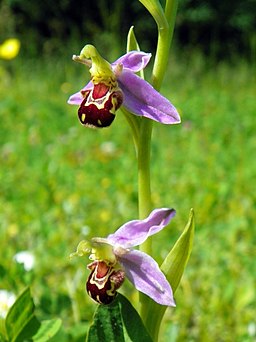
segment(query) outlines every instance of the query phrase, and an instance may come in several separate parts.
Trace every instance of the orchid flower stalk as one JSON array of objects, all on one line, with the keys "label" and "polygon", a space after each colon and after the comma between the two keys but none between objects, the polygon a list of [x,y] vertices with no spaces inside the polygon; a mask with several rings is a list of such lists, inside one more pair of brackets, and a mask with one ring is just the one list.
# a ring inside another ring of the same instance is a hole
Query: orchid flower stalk
[{"label": "orchid flower stalk", "polygon": [[[104,238],[95,237],[90,242],[82,241],[78,246],[75,255],[82,256],[89,253],[92,261],[88,266],[90,273],[86,287],[88,294],[97,302],[103,304],[109,304],[113,302],[117,291],[123,283],[125,278],[129,279],[140,293],[140,300],[141,304],[140,313],[145,325],[153,340],[157,341],[161,321],[166,308],[170,306],[175,306],[170,282],[179,283],[190,253],[194,227],[192,214],[188,225],[183,234],[165,260],[162,271],[152,257],[151,235],[159,231],[168,223],[175,213],[173,209],[161,209],[153,210],[150,179],[151,138],[154,121],[164,124],[175,124],[180,123],[180,116],[173,104],[159,92],[168,63],[169,51],[172,39],[177,8],[177,0],[166,0],[164,9],[159,0],[139,0],[148,10],[155,20],[158,28],[158,41],[150,83],[143,79],[143,71],[150,61],[151,54],[140,51],[132,27],[128,35],[127,53],[110,63],[101,56],[94,46],[86,45],[78,55],[73,56],[73,60],[82,63],[88,68],[92,79],[78,92],[70,96],[68,103],[79,106],[78,111],[78,117],[81,124],[86,127],[99,128],[109,127],[113,122],[119,109],[123,112],[131,127],[134,139],[138,168],[138,198],[139,220],[127,222],[114,233]],[[175,260],[179,266],[177,275],[171,275],[167,262]],[[139,250],[131,249],[139,245]]]},{"label": "orchid flower stalk", "polygon": [[[158,28],[158,39],[156,52],[151,79],[153,87],[158,90],[160,89],[167,66],[170,48],[174,29],[176,12],[177,12],[177,0],[166,0],[165,9],[162,8],[158,0],[139,0],[148,10],[155,20]],[[151,192],[150,175],[150,161],[151,147],[152,121],[144,120],[140,128],[140,140],[138,148],[138,186],[139,208],[139,217],[142,218],[151,210],[152,206]],[[152,336],[154,335],[157,340],[160,325],[156,326],[150,319],[150,314],[148,309],[149,305],[149,300],[145,296],[141,296],[141,315],[143,318],[144,322]],[[140,247],[144,252],[152,254],[152,246],[150,238]],[[157,311],[157,306],[153,307]]]}]

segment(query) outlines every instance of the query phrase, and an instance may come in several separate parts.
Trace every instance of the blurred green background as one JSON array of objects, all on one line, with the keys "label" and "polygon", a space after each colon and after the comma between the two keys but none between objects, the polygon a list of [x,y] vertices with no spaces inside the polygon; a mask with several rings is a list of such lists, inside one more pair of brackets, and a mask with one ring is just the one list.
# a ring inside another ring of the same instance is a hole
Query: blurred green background
[{"label": "blurred green background", "polygon": [[[156,26],[139,1],[43,1],[4,0],[0,2],[0,45],[6,38],[15,37],[21,41],[21,53],[13,60],[0,60],[0,239],[1,243],[0,264],[0,287],[18,295],[27,285],[31,286],[39,317],[46,319],[61,317],[64,325],[58,337],[58,341],[82,341],[95,307],[84,291],[87,274],[86,259],[69,261],[68,257],[81,239],[105,235],[112,232],[126,221],[137,218],[137,188],[136,163],[130,129],[120,112],[110,129],[93,130],[82,127],[77,120],[76,107],[68,106],[66,102],[69,95],[79,90],[89,78],[88,70],[71,61],[72,54],[77,54],[86,43],[94,43],[102,54],[111,61],[125,52],[126,37],[129,27],[133,25],[142,50],[154,52],[156,44]],[[194,248],[186,271],[176,295],[177,308],[167,311],[161,341],[231,341],[252,342],[256,340],[256,252],[255,207],[256,151],[255,18],[252,1],[187,1],[180,2],[174,42],[162,91],[180,111],[183,124],[175,126],[154,125],[152,145],[152,193],[155,207],[173,206],[178,212],[171,225],[154,238],[155,257],[160,263],[185,227],[191,206],[196,210],[196,231]],[[19,251],[30,251],[35,257],[35,266],[29,272],[13,258]],[[131,299],[135,296],[128,282],[121,290]]]}]

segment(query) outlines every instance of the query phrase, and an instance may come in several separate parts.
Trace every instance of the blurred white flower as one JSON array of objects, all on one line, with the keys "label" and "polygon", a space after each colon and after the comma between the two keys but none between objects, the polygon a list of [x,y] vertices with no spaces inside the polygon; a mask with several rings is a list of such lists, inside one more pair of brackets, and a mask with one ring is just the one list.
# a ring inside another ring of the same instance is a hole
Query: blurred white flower
[{"label": "blurred white flower", "polygon": [[251,321],[248,325],[248,333],[250,337],[256,337],[256,323],[252,322]]},{"label": "blurred white flower", "polygon": [[23,264],[25,270],[28,271],[29,271],[34,268],[35,261],[35,257],[34,256],[31,252],[27,251],[21,251],[14,255],[14,257],[13,257],[16,262],[20,264]]},{"label": "blurred white flower", "polygon": [[101,152],[107,155],[113,155],[116,151],[116,147],[115,143],[114,143],[111,141],[107,141],[103,143],[100,146],[100,148]]},{"label": "blurred white flower", "polygon": [[90,233],[91,229],[88,225],[83,225],[85,226],[82,226],[81,230],[81,234],[85,236],[86,236]]},{"label": "blurred white flower", "polygon": [[5,318],[9,309],[15,301],[16,297],[13,293],[3,289],[0,289],[0,316],[1,318]]}]

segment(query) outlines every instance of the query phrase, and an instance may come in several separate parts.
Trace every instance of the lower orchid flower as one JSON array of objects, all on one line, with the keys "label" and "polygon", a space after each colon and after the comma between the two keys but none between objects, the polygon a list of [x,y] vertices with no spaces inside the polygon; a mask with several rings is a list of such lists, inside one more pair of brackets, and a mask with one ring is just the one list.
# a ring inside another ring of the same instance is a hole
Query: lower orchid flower
[{"label": "lower orchid flower", "polygon": [[81,123],[86,126],[99,128],[109,126],[114,120],[116,111],[123,105],[129,112],[138,116],[146,117],[164,124],[175,124],[180,122],[180,117],[175,107],[164,97],[158,92],[147,82],[135,74],[145,68],[151,58],[151,54],[137,51],[132,51],[124,55],[111,64],[102,58],[94,46],[90,45],[86,45],[82,50],[79,56],[73,56],[73,60],[80,62],[90,67],[91,81],[80,91],[70,96],[68,103],[70,104],[79,105],[78,116]]},{"label": "lower orchid flower", "polygon": [[175,306],[172,289],[165,276],[160,269],[156,261],[150,256],[143,252],[131,248],[141,244],[150,236],[162,230],[170,221],[175,214],[175,209],[162,208],[153,210],[149,216],[143,220],[136,220],[130,221],[121,226],[114,234],[110,234],[105,238],[94,237],[90,242],[84,240],[80,242],[75,253],[70,256],[89,254],[92,261],[88,266],[91,271],[86,286],[88,294],[96,301],[101,304],[110,304],[115,298],[117,289],[121,286],[126,276],[137,289],[142,292],[161,305],[171,306]]}]

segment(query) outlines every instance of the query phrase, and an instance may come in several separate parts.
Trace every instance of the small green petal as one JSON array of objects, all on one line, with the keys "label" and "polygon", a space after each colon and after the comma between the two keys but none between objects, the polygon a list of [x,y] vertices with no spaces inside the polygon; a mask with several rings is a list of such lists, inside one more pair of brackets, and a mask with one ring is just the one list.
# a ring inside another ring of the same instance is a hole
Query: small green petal
[{"label": "small green petal", "polygon": [[140,51],[139,45],[136,38],[134,31],[134,26],[130,26],[132,27],[130,28],[127,36],[127,52],[134,51]]},{"label": "small green petal", "polygon": [[[131,26],[128,33],[127,38],[127,52],[134,51],[140,51],[140,47],[136,37],[135,34],[134,30],[134,26]],[[143,68],[139,73],[140,76],[143,80],[144,78],[144,73]]]},{"label": "small green petal", "polygon": [[112,78],[116,79],[115,78],[115,76],[112,70],[111,64],[101,57],[96,48],[92,45],[87,45],[81,50],[79,58],[83,60],[86,59],[91,59],[92,63],[92,67],[90,68],[90,72],[93,79],[93,81],[105,79]]},{"label": "small green petal", "polygon": [[[136,152],[136,155],[138,152],[138,148],[139,132],[140,118],[134,115],[126,109],[123,107],[121,107],[121,110],[126,118],[131,128],[133,136],[134,144]],[[128,33],[127,38],[127,53],[131,51],[140,51],[140,48],[134,32],[134,26],[131,26]],[[140,72],[140,77],[144,79],[144,75],[143,68]]]},{"label": "small green petal", "polygon": [[90,253],[91,253],[92,249],[92,244],[89,242],[85,240],[83,240],[78,244],[76,252],[72,253],[71,253],[69,257],[72,258],[76,256],[77,256],[81,257]]},{"label": "small green petal", "polygon": [[112,264],[114,264],[116,263],[116,259],[115,255],[113,251],[113,247],[105,241],[107,240],[103,238],[93,238],[92,241],[92,246],[90,258],[92,260],[101,260],[106,261]]}]

